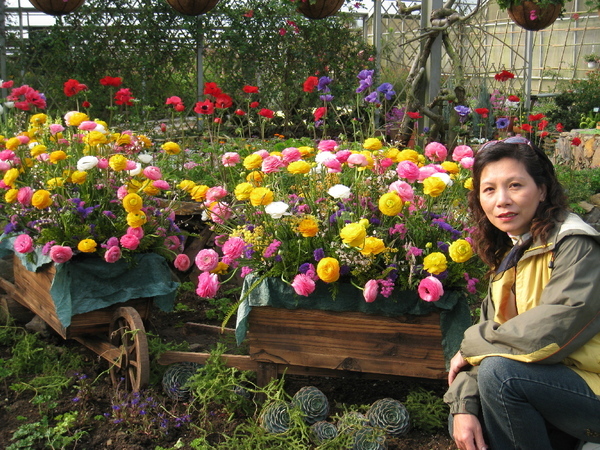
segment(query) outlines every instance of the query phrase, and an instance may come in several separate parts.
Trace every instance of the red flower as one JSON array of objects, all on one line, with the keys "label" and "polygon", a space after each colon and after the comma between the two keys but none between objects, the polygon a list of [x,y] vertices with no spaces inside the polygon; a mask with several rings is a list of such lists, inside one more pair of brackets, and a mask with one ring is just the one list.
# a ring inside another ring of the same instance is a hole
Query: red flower
[{"label": "red flower", "polygon": [[246,93],[250,94],[255,93],[259,93],[259,88],[256,86],[245,85],[242,90]]},{"label": "red flower", "polygon": [[582,145],[581,144],[581,139],[577,137],[576,137],[571,140],[571,145],[576,146]]},{"label": "red flower", "polygon": [[3,82],[0,86],[0,88],[4,89],[5,88],[12,88],[14,84],[14,81],[12,80],[11,80]]},{"label": "red flower", "polygon": [[244,17],[251,18],[253,17],[254,11],[252,10],[247,10],[246,13],[243,14]]},{"label": "red flower", "polygon": [[194,111],[199,114],[213,114],[214,112],[214,104],[208,99],[203,102],[197,102],[194,108]]},{"label": "red flower", "polygon": [[562,123],[557,123],[556,126],[556,131],[558,132],[562,132],[564,131],[564,127]]},{"label": "red flower", "polygon": [[514,74],[506,70],[502,70],[501,72],[496,74],[494,78],[498,81],[504,82],[510,79],[512,79],[516,76]]},{"label": "red flower", "polygon": [[128,88],[122,88],[116,92],[114,98],[115,98],[115,102],[117,105],[121,105],[132,106],[133,104],[132,100],[134,100],[134,98],[130,89]]},{"label": "red flower", "polygon": [[317,87],[318,83],[318,78],[315,76],[310,76],[304,81],[303,86],[303,91],[306,92],[313,92],[316,87]]},{"label": "red flower", "polygon": [[520,126],[523,131],[527,132],[531,132],[532,130],[532,126],[529,124],[521,124]]},{"label": "red flower", "polygon": [[520,102],[521,99],[518,96],[514,95],[510,95],[507,99],[508,101],[513,102]]},{"label": "red flower", "polygon": [[549,132],[545,131],[543,131],[540,133],[540,137],[543,138],[544,138],[549,135]]},{"label": "red flower", "polygon": [[478,114],[482,116],[482,118],[488,118],[489,110],[490,109],[484,108],[476,108],[475,111]]},{"label": "red flower", "polygon": [[222,118],[218,117],[214,119],[214,123],[221,124],[222,122]]},{"label": "red flower", "polygon": [[422,118],[422,117],[419,112],[412,112],[410,111],[406,113],[410,118],[414,120]]},{"label": "red flower", "polygon": [[327,109],[326,107],[318,107],[314,112],[314,121],[317,121],[321,119],[326,115]]},{"label": "red flower", "polygon": [[83,101],[82,103],[82,107],[85,108],[89,108],[91,107],[91,103],[88,101]]},{"label": "red flower", "polygon": [[122,78],[120,77],[115,77],[105,76],[104,78],[100,79],[100,84],[104,86],[106,86],[119,87],[122,83]]},{"label": "red flower", "polygon": [[536,121],[540,120],[545,117],[545,115],[541,113],[537,113],[539,114],[531,114],[528,116],[528,120],[531,121]]},{"label": "red flower", "polygon": [[64,83],[64,85],[63,90],[66,96],[69,97],[73,96],[82,91],[88,89],[86,85],[78,82],[78,81],[74,79],[70,79]]},{"label": "red flower", "polygon": [[269,109],[263,108],[257,114],[266,118],[270,119],[274,118],[274,113],[273,111]]},{"label": "red flower", "polygon": [[233,102],[230,96],[226,94],[220,94],[216,96],[215,101],[215,107],[220,109],[224,109],[229,107],[232,106]]},{"label": "red flower", "polygon": [[181,98],[177,96],[173,96],[168,98],[167,97],[165,105],[176,105],[183,102],[182,101]]},{"label": "red flower", "polygon": [[217,96],[221,94],[222,92],[220,88],[218,87],[216,83],[212,82],[209,82],[205,83],[204,91],[204,95],[210,95]]},{"label": "red flower", "polygon": [[286,32],[285,28],[281,28],[279,29],[279,33],[281,36],[285,36],[287,34],[287,30]]},{"label": "red flower", "polygon": [[538,124],[538,130],[542,131],[543,130],[546,128],[549,123],[547,120],[541,120]]},{"label": "red flower", "polygon": [[175,105],[174,104],[174,109],[178,112],[183,112],[185,109],[185,107],[183,103],[179,103]]},{"label": "red flower", "polygon": [[234,112],[235,114],[239,116],[243,116],[247,114],[241,109],[236,109]]},{"label": "red flower", "polygon": [[257,101],[253,102],[251,102],[249,106],[251,107],[249,108],[256,108],[261,104]]}]

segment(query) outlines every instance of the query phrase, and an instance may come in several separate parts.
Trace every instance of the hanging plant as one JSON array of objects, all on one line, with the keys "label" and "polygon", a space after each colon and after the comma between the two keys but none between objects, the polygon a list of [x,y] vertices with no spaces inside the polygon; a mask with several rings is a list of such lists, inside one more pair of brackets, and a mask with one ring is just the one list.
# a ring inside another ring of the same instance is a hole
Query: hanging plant
[{"label": "hanging plant", "polygon": [[340,9],[346,0],[294,0],[298,5],[297,11],[311,19],[321,19],[336,14]]},{"label": "hanging plant", "polygon": [[173,9],[182,14],[192,16],[196,16],[204,14],[210,11],[218,4],[219,0],[167,0],[167,2]]},{"label": "hanging plant", "polygon": [[536,31],[544,29],[553,24],[563,10],[567,0],[496,0],[501,10],[506,10],[510,18],[518,25],[527,30]]},{"label": "hanging plant", "polygon": [[30,0],[30,3],[38,10],[47,14],[55,16],[59,16],[67,14],[73,12],[83,4],[85,0]]}]

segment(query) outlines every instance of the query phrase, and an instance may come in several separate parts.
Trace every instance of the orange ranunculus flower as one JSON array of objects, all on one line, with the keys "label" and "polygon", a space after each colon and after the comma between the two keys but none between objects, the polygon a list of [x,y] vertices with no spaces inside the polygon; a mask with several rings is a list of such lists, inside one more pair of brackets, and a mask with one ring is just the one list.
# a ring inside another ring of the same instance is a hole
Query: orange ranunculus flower
[{"label": "orange ranunculus flower", "polygon": [[318,224],[314,218],[309,216],[304,218],[298,223],[297,227],[297,231],[304,237],[314,237],[319,230]]},{"label": "orange ranunculus flower", "polygon": [[258,187],[253,189],[250,195],[250,201],[252,206],[267,205],[273,202],[274,194],[270,189],[262,187]]},{"label": "orange ranunculus flower", "polygon": [[339,279],[340,273],[340,266],[338,261],[334,258],[326,257],[321,259],[318,263],[317,268],[317,274],[320,279],[327,283],[331,283],[335,282]]},{"label": "orange ranunculus flower", "polygon": [[35,191],[32,197],[31,201],[32,205],[38,209],[44,209],[48,207],[52,204],[52,200],[50,192],[41,188],[40,190]]},{"label": "orange ranunculus flower", "polygon": [[143,201],[141,197],[135,193],[130,193],[125,196],[122,201],[124,209],[129,213],[134,212],[140,211],[143,206]]}]

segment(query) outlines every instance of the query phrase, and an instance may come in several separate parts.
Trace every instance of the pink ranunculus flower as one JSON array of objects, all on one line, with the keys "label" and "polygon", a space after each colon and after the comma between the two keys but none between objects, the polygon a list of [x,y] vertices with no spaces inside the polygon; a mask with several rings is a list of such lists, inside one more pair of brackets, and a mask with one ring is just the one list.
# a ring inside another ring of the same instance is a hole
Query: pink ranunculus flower
[{"label": "pink ranunculus flower", "polygon": [[73,254],[71,247],[67,246],[55,245],[50,248],[49,255],[53,262],[58,263],[64,263],[68,261],[72,258]]},{"label": "pink ranunculus flower", "polygon": [[14,250],[20,253],[28,253],[34,250],[33,239],[29,235],[25,234],[21,234],[15,239],[14,244]]},{"label": "pink ranunculus flower", "polygon": [[178,251],[180,248],[182,243],[181,243],[180,239],[176,236],[169,236],[165,238],[164,245],[170,250],[174,251]]},{"label": "pink ranunculus flower", "polygon": [[27,186],[19,189],[17,195],[17,201],[22,205],[27,206],[31,205],[31,200],[34,193],[34,191],[31,187]]},{"label": "pink ranunculus flower", "polygon": [[339,150],[335,155],[336,159],[341,163],[343,164],[343,163],[347,162],[348,158],[352,153],[350,150]]},{"label": "pink ranunculus flower", "polygon": [[129,250],[133,251],[137,249],[140,243],[140,239],[136,236],[132,234],[125,234],[120,238],[120,242],[121,246]]},{"label": "pink ranunculus flower", "polygon": [[134,170],[138,167],[135,161],[131,160],[127,160],[126,163],[125,170],[129,171],[133,171]]},{"label": "pink ranunculus flower", "polygon": [[223,198],[227,195],[227,190],[221,186],[217,186],[215,187],[209,188],[206,192],[206,200],[207,202],[211,202],[218,201]]},{"label": "pink ranunculus flower", "polygon": [[472,169],[474,162],[474,157],[464,157],[460,162],[459,164],[465,169],[470,170]]},{"label": "pink ranunculus flower", "polygon": [[1,160],[0,161],[0,172],[5,172],[9,170],[12,166],[9,162]]},{"label": "pink ranunculus flower", "polygon": [[241,256],[246,245],[243,239],[236,237],[230,237],[224,244],[222,248],[223,254],[229,258],[233,260],[237,259]]},{"label": "pink ranunculus flower", "polygon": [[364,298],[367,303],[371,303],[375,301],[379,292],[379,284],[377,280],[370,279],[365,285],[363,293]]},{"label": "pink ranunculus flower", "polygon": [[348,157],[347,162],[350,167],[354,167],[358,166],[360,167],[364,167],[368,165],[368,161],[364,154],[354,153]]},{"label": "pink ranunculus flower", "polygon": [[409,183],[413,183],[419,179],[420,172],[418,166],[413,162],[408,160],[404,160],[399,163],[396,169],[397,174],[401,178],[405,178]]},{"label": "pink ranunculus flower", "polygon": [[221,159],[223,166],[228,167],[232,167],[239,163],[241,159],[239,154],[235,152],[226,152],[222,157]]},{"label": "pink ranunculus flower", "polygon": [[144,237],[144,231],[142,227],[128,227],[126,234],[129,234],[135,236],[140,240]]},{"label": "pink ranunculus flower", "polygon": [[195,258],[195,263],[198,268],[202,271],[210,271],[214,270],[217,266],[219,261],[219,255],[215,250],[211,249],[203,249],[198,252]]},{"label": "pink ranunculus flower", "polygon": [[217,203],[213,203],[210,207],[207,212],[210,219],[212,221],[219,224],[223,224],[232,217],[233,211],[228,204],[219,202]]},{"label": "pink ranunculus flower", "polygon": [[283,150],[282,149],[282,154],[283,162],[287,165],[288,165],[292,162],[299,161],[302,157],[302,155],[299,149],[295,147],[290,147]]},{"label": "pink ranunculus flower", "polygon": [[320,141],[317,147],[319,151],[336,151],[338,148],[338,143],[334,140],[324,140]]},{"label": "pink ranunculus flower", "polygon": [[308,296],[314,292],[315,288],[315,282],[309,275],[305,274],[297,274],[294,279],[291,285],[296,293],[296,294],[304,296]]},{"label": "pink ranunculus flower", "polygon": [[109,167],[109,162],[107,158],[99,158],[98,161],[97,167],[100,169],[105,169]]},{"label": "pink ranunculus flower", "polygon": [[143,169],[143,174],[147,179],[154,180],[158,180],[162,178],[162,173],[160,168],[155,166],[149,166]]},{"label": "pink ranunculus flower", "polygon": [[331,173],[341,173],[342,171],[342,163],[338,160],[335,158],[324,160],[323,165],[328,168],[328,172]]},{"label": "pink ranunculus flower", "polygon": [[104,258],[107,263],[115,263],[121,258],[122,254],[120,247],[116,246],[111,246],[113,247],[108,248],[104,255]]},{"label": "pink ranunculus flower", "polygon": [[120,200],[122,200],[129,194],[127,186],[123,185],[124,186],[120,186],[117,190],[117,198]]},{"label": "pink ranunculus flower", "polygon": [[391,183],[389,187],[390,192],[392,191],[396,192],[399,196],[404,202],[411,201],[414,199],[414,191],[411,185],[406,182],[402,181],[396,181]]},{"label": "pink ranunculus flower", "polygon": [[280,171],[285,165],[279,157],[275,156],[269,156],[264,158],[262,162],[261,167],[262,172],[269,174],[270,173],[275,173]]},{"label": "pink ranunculus flower", "polygon": [[472,148],[466,145],[458,145],[453,151],[452,156],[452,160],[458,162],[462,161],[463,158],[468,157],[473,157],[474,155]]},{"label": "pink ranunculus flower", "polygon": [[49,130],[50,132],[53,136],[65,130],[65,129],[62,125],[58,124],[52,124],[49,126]]},{"label": "pink ranunculus flower", "polygon": [[441,167],[433,164],[429,164],[429,165],[419,168],[419,176],[418,181],[422,181],[437,173],[444,172],[444,170],[440,168]]},{"label": "pink ranunculus flower", "polygon": [[85,131],[90,131],[95,130],[98,124],[97,122],[91,121],[84,121],[79,124],[78,129]]},{"label": "pink ranunculus flower", "polygon": [[0,152],[0,160],[6,161],[10,161],[14,159],[16,155],[14,151],[10,150],[3,150],[1,151]]},{"label": "pink ranunculus flower", "polygon": [[31,139],[27,136],[23,135],[21,135],[17,136],[17,138],[20,142],[23,145],[28,144],[30,140]]},{"label": "pink ranunculus flower", "polygon": [[263,159],[264,159],[270,156],[270,154],[267,150],[263,149],[260,149],[253,153],[258,155]]},{"label": "pink ranunculus flower", "polygon": [[393,163],[393,161],[391,158],[385,157],[381,159],[380,164],[382,168],[386,169],[390,167]]},{"label": "pink ranunculus flower", "polygon": [[152,182],[152,186],[156,188],[164,191],[166,190],[170,190],[170,186],[168,182],[164,180],[156,180]]},{"label": "pink ranunculus flower", "polygon": [[177,255],[174,261],[174,266],[177,270],[182,271],[186,271],[190,268],[191,264],[190,258],[185,254],[182,253]]},{"label": "pink ranunculus flower", "polygon": [[425,147],[424,152],[426,157],[433,161],[440,162],[445,160],[448,154],[448,150],[443,144],[436,142],[431,142]]},{"label": "pink ranunculus flower", "polygon": [[197,295],[203,298],[213,298],[216,294],[219,288],[219,284],[217,275],[209,272],[202,272],[198,278],[198,283],[196,291]]},{"label": "pink ranunculus flower", "polygon": [[242,266],[240,275],[243,279],[244,278],[249,274],[253,272],[253,270],[252,268],[247,266]]},{"label": "pink ranunculus flower", "polygon": [[433,276],[429,276],[423,279],[422,279],[418,287],[418,293],[420,298],[425,301],[430,302],[434,302],[440,299],[444,292],[443,286],[440,280],[439,280]]}]

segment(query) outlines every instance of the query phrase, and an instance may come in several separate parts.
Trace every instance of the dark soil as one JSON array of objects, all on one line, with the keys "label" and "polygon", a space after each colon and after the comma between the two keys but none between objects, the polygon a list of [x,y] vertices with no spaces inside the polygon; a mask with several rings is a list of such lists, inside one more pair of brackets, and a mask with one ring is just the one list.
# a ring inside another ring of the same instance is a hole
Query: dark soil
[{"label": "dark soil", "polygon": [[[77,352],[83,356],[86,365],[81,370],[89,380],[99,379],[82,393],[74,386],[68,390],[66,395],[49,411],[44,411],[44,405],[35,405],[32,401],[33,394],[29,391],[19,394],[8,388],[15,380],[8,377],[0,387],[0,447],[4,448],[12,442],[13,433],[25,423],[39,422],[44,414],[51,418],[69,411],[79,411],[79,419],[87,434],[82,437],[77,444],[65,448],[90,449],[153,449],[157,446],[172,448],[178,440],[185,445],[178,448],[190,448],[189,443],[201,434],[189,423],[175,428],[174,416],[185,416],[187,404],[171,400],[164,393],[159,383],[155,381],[143,395],[152,397],[159,405],[156,410],[171,412],[171,420],[167,434],[156,432],[157,426],[145,428],[138,421],[136,426],[115,424],[110,419],[98,420],[93,417],[113,414],[113,406],[118,403],[119,391],[122,399],[126,395],[120,388],[113,386],[106,372],[108,364],[76,341],[64,340],[52,332],[44,339],[47,343],[59,346],[66,352]],[[390,397],[403,401],[411,389],[421,387],[442,395],[445,389],[444,381],[402,378],[387,380],[286,376],[285,381],[286,390],[291,396],[302,387],[310,385],[318,387],[327,397],[333,410],[343,403],[349,405],[368,405],[381,398]],[[194,351],[211,352],[219,338],[215,335],[190,333],[183,324],[189,322],[196,323],[219,324],[217,320],[208,320],[205,313],[212,307],[194,295],[189,295],[178,299],[190,310],[167,313],[155,310],[146,322],[146,333],[151,336],[157,336],[165,343],[188,342]],[[429,435],[414,429],[401,438],[388,439],[388,449],[435,450],[450,450],[456,448],[444,429]],[[226,434],[247,418],[240,414],[231,418],[216,409],[212,414],[210,439],[218,443],[220,434]],[[9,358],[11,349],[0,346],[0,360]],[[152,372],[165,369],[151,360]],[[46,445],[26,448],[54,448]],[[192,411],[192,424],[196,418]]]}]

